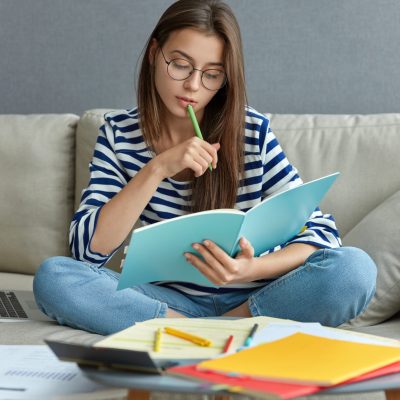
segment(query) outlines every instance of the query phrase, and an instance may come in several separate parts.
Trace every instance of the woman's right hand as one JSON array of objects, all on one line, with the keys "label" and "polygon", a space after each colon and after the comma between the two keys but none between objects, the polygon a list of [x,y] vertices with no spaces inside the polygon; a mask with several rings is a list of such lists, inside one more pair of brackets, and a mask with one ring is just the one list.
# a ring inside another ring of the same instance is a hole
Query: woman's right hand
[{"label": "woman's right hand", "polygon": [[152,161],[152,162],[157,164],[158,169],[163,177],[163,179],[171,177],[188,168],[194,172],[195,178],[203,175],[208,168],[210,163],[215,170],[218,159],[217,153],[220,147],[219,143],[211,144],[197,137],[193,137],[157,155]]}]

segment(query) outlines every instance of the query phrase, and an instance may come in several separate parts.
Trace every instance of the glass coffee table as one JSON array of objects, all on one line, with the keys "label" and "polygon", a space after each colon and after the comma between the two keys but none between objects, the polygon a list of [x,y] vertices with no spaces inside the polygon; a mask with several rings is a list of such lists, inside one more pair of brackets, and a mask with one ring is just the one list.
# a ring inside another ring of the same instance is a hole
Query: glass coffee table
[{"label": "glass coffee table", "polygon": [[[100,370],[87,367],[81,367],[84,374],[90,379],[108,386],[126,388],[128,389],[128,400],[150,400],[150,392],[166,392],[184,394],[213,395],[216,400],[227,400],[238,395],[229,392],[218,390],[217,385],[213,387],[202,382],[197,382],[170,376],[144,374],[122,371]],[[361,382],[336,387],[316,393],[316,395],[326,394],[327,395],[352,394],[369,392],[384,391],[386,396],[386,400],[400,400],[400,373],[393,374],[371,379]]]}]

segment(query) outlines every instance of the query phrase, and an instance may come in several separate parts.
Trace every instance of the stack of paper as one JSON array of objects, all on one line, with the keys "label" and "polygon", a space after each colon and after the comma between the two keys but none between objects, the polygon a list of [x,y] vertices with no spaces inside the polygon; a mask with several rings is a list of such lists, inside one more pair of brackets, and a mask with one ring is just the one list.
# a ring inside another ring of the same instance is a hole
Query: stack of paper
[{"label": "stack of paper", "polygon": [[[162,318],[144,321],[100,341],[93,347],[54,343],[57,347],[52,348],[60,359],[93,364],[94,360],[98,361],[102,368],[106,365],[113,369],[118,363],[118,368],[141,371],[150,365],[155,374],[167,369],[166,373],[200,381],[207,386],[217,385],[219,389],[241,392],[271,398],[275,397],[285,399],[308,395],[334,385],[367,379],[400,371],[400,342],[396,340],[333,328],[324,327],[316,323],[304,323],[267,317],[254,317],[239,319]],[[165,327],[171,327],[190,335],[200,336],[212,342],[212,346],[201,346],[189,340],[165,333]],[[242,348],[255,324],[259,327],[249,347]],[[156,333],[159,329],[163,331],[159,350],[154,352]],[[234,339],[228,353],[224,353],[227,340],[232,335]],[[171,360],[178,362],[178,366],[171,368]]]},{"label": "stack of paper", "polygon": [[203,361],[196,365],[175,367],[168,370],[169,374],[182,376],[207,382],[211,384],[223,384],[228,389],[245,393],[263,395],[285,399],[311,394],[333,385],[363,380],[400,371],[400,346],[389,346],[383,341],[384,345],[351,342],[344,340],[333,339],[301,333],[296,333],[281,339],[266,343],[225,356],[211,360]]},{"label": "stack of paper", "polygon": [[395,362],[400,361],[400,347],[393,347],[351,342],[326,338],[300,333],[296,333],[283,339],[253,347],[228,356],[202,362],[198,365],[199,369],[228,373],[232,373],[261,378],[294,383],[314,384],[324,386],[334,385]]},{"label": "stack of paper", "polygon": [[[327,388],[315,385],[293,384],[244,376],[239,376],[232,374],[229,375],[209,370],[205,371],[197,368],[197,365],[188,365],[186,366],[179,366],[168,369],[167,373],[171,375],[197,380],[208,383],[210,387],[218,386],[219,390],[226,390],[250,395],[252,394],[258,397],[266,397],[269,399],[277,398],[278,399],[289,399],[301,396],[306,396],[320,391]],[[359,376],[348,381],[343,384],[349,384],[381,376],[400,372],[400,362],[398,362]]]}]

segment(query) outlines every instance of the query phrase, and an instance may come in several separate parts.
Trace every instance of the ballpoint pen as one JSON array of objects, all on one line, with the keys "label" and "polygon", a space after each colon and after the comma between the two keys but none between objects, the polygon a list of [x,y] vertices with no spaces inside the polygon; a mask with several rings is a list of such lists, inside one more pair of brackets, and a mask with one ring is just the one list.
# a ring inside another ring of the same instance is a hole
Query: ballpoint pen
[{"label": "ballpoint pen", "polygon": [[253,338],[254,335],[258,327],[258,323],[254,324],[248,335],[245,340],[243,347],[249,347]]}]

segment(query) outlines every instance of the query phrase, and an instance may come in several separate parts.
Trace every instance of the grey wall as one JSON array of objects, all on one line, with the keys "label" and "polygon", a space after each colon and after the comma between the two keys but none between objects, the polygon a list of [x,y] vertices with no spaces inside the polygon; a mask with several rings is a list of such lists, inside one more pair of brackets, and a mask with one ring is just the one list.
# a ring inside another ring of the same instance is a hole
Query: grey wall
[{"label": "grey wall", "polygon": [[[399,112],[400,94],[400,1],[394,0],[228,0],[241,23],[245,52],[249,103],[261,111],[285,113],[364,113]],[[0,0],[0,113],[82,112],[91,108],[128,108],[135,104],[134,86],[136,62],[150,32],[163,11],[172,2],[168,0]]]}]

